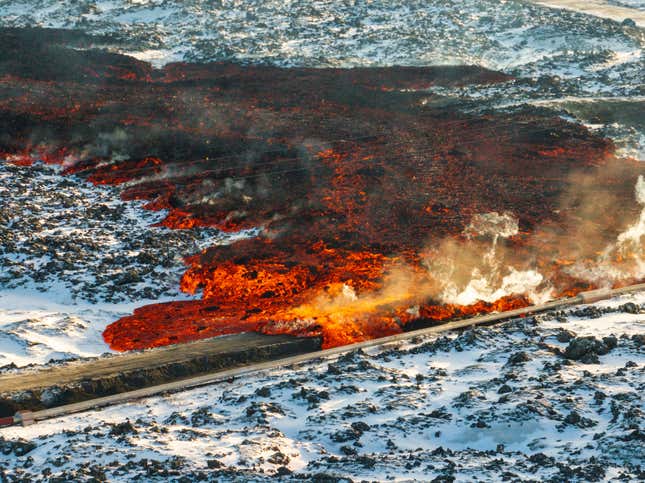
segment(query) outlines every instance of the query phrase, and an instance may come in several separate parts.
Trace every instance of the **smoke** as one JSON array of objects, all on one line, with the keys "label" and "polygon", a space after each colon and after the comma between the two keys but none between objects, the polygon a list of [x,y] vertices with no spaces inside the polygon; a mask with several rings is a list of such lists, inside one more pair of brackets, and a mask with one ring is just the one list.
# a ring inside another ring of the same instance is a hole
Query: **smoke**
[{"label": "smoke", "polygon": [[[625,176],[624,170],[619,165],[610,165],[589,173],[572,175],[567,189],[560,202],[561,221],[559,227],[551,223],[537,226],[529,237],[521,243],[513,238],[519,234],[518,221],[509,213],[502,214],[494,213],[475,215],[464,231],[462,239],[445,239],[435,250],[430,250],[424,261],[429,277],[434,278],[442,288],[440,294],[427,294],[432,298],[438,298],[441,302],[468,305],[479,301],[492,302],[508,295],[526,295],[533,303],[540,303],[557,296],[569,288],[565,284],[575,280],[596,286],[607,286],[645,279],[645,180],[642,175],[638,177],[635,186],[635,205],[625,201],[626,187],[633,183],[633,175]],[[639,204],[641,209],[635,221],[634,210]]]},{"label": "smoke", "polygon": [[131,139],[129,134],[121,128],[116,128],[110,132],[102,132],[98,134],[94,143],[88,147],[85,156],[90,156],[102,158],[117,156],[126,159],[129,146]]},{"label": "smoke", "polygon": [[[379,290],[358,295],[353,287],[345,283],[331,285],[325,293],[319,295],[311,301],[311,305],[315,307],[318,314],[331,314],[340,313],[349,314],[371,312],[387,309],[398,306],[403,302],[412,305],[421,301],[418,296],[422,296],[431,288],[425,285],[431,281],[423,282],[411,267],[404,264],[394,264],[387,269],[385,274],[383,288]],[[422,285],[418,286],[421,281]]]},{"label": "smoke", "polygon": [[321,323],[328,337],[336,337],[340,334],[353,340],[358,335],[357,341],[364,338],[358,334],[371,334],[378,337],[379,320],[391,326],[402,325],[404,322],[397,318],[390,318],[392,312],[400,312],[401,317],[410,320],[418,316],[418,306],[422,303],[425,296],[436,291],[436,287],[431,287],[432,281],[415,270],[412,266],[396,262],[386,269],[382,289],[357,293],[351,282],[330,284],[323,293],[318,293],[307,302],[289,310],[286,319],[312,323]]},{"label": "smoke", "polygon": [[519,233],[519,220],[514,217],[512,213],[507,212],[502,214],[495,212],[474,215],[469,225],[465,228],[464,233],[469,239],[481,236],[493,236],[493,248],[497,243],[498,237],[507,238]]},{"label": "smoke", "polygon": [[[577,282],[600,287],[645,279],[645,177],[639,175],[634,186],[634,170],[627,172],[617,165],[605,165],[602,169],[572,175],[559,204],[560,221],[538,225],[528,233],[520,233],[520,220],[511,212],[494,212],[475,214],[459,236],[430,242],[419,255],[421,270],[417,264],[396,263],[385,268],[383,282],[378,290],[357,293],[349,283],[331,287],[323,294],[317,294],[307,303],[295,309],[295,315],[304,318],[309,314],[323,315],[332,319],[355,320],[404,308],[413,317],[420,304],[455,304],[464,306],[484,302],[492,303],[508,296],[524,296],[534,303],[543,303],[564,293]],[[631,203],[625,194],[634,192]]]},{"label": "smoke", "polygon": [[427,270],[427,274],[440,289],[438,293],[427,294],[429,298],[437,299],[444,303],[467,305],[473,304],[479,301],[492,302],[513,294],[525,294],[536,303],[548,296],[549,289],[542,287],[545,278],[535,269],[517,269],[512,250],[500,242],[511,238],[519,233],[519,220],[510,213],[492,212],[473,216],[470,223],[464,230],[462,239],[446,239],[435,248],[427,251],[422,261]]},{"label": "smoke", "polygon": [[102,160],[95,164],[93,168],[100,168],[111,165],[130,159],[128,152],[132,141],[131,135],[122,128],[118,127],[113,130],[106,132],[99,132],[92,141],[85,144],[82,148],[75,152],[68,154],[64,159],[62,163],[63,169],[72,168],[78,163],[84,160],[95,158]]},{"label": "smoke", "polygon": [[643,207],[637,220],[631,224],[623,231],[619,233],[615,241],[607,245],[598,256],[590,260],[579,260],[567,271],[573,275],[591,281],[598,285],[608,285],[625,280],[636,280],[645,278],[645,247],[642,240],[645,235],[645,180],[641,174],[638,178],[635,188],[635,200]]}]

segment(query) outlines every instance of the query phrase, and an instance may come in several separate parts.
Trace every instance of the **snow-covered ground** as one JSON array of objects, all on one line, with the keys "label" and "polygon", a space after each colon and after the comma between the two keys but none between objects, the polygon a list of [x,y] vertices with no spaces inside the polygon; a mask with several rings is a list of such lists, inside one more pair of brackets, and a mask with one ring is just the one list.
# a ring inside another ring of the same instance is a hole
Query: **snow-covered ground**
[{"label": "snow-covered ground", "polygon": [[641,11],[645,11],[645,0],[607,0],[608,3],[614,5],[625,7],[633,8]]},{"label": "snow-covered ground", "polygon": [[541,5],[550,6],[554,8],[562,8],[613,20],[618,22],[645,27],[645,2],[642,0],[528,0]]},{"label": "snow-covered ground", "polygon": [[[619,91],[624,95],[635,94],[639,83],[642,94],[642,56],[643,30],[592,15],[550,8],[519,0],[461,0],[457,2],[442,0],[383,0],[361,1],[261,0],[208,2],[201,0],[0,0],[0,25],[78,28],[89,33],[109,35],[114,42],[113,48],[159,65],[178,60],[225,60],[319,67],[326,66],[477,64],[523,76],[559,76],[561,86],[578,94]],[[621,0],[633,4],[636,15],[639,0]]]},{"label": "snow-covered ground", "polygon": [[502,325],[438,337],[418,337],[404,343],[278,369],[211,386],[44,422],[33,427],[0,429],[0,478],[31,480],[46,476],[67,481],[95,481],[103,477],[110,481],[196,481],[262,481],[277,475],[300,481],[378,480],[467,481],[634,481],[645,478],[643,373],[645,368],[645,293],[590,306],[508,322]]},{"label": "snow-covered ground", "polygon": [[139,202],[124,202],[119,199],[119,188],[93,185],[78,177],[60,175],[58,167],[39,164],[30,167],[16,166],[0,161],[0,366],[12,363],[19,365],[47,363],[50,359],[96,356],[109,350],[101,335],[106,326],[137,307],[155,301],[187,299],[179,290],[179,280],[185,269],[183,257],[212,244],[224,243],[231,238],[215,229],[173,230],[150,226],[162,219],[165,213],[144,210]]},{"label": "snow-covered ground", "polygon": [[[253,481],[280,474],[286,478],[334,482],[336,477],[373,480],[508,481],[527,480],[580,481],[645,479],[643,412],[645,294],[563,314],[550,314],[436,339],[419,338],[409,343],[273,371],[227,383],[45,422],[33,427],[0,430],[0,480],[114,481],[190,479]],[[434,94],[471,100],[473,109],[512,109],[527,102],[551,108],[566,118],[583,122],[616,140],[623,154],[644,159],[645,32],[628,24],[511,0],[350,1],[264,0],[206,2],[195,0],[0,0],[0,26],[68,27],[110,36],[105,46],[160,65],[177,60],[225,60],[307,66],[422,65],[472,62],[521,77],[511,85],[435,90]],[[44,363],[52,359],[95,356],[107,351],[100,334],[107,324],[151,300],[181,299],[177,284],[184,267],[181,256],[227,240],[215,231],[175,231],[149,227],[165,214],[143,210],[140,204],[120,202],[118,188],[93,186],[78,177],[60,177],[53,166],[16,167],[0,162],[0,365]],[[642,0],[607,0],[615,4],[643,10]],[[562,355],[574,335],[596,337],[577,341]]]}]

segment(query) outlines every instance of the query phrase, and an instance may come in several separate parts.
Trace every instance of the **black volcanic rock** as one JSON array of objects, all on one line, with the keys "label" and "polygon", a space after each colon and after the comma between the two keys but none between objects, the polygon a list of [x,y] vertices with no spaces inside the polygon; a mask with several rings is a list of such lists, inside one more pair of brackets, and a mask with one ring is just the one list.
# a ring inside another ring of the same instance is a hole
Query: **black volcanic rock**
[{"label": "black volcanic rock", "polygon": [[592,336],[587,336],[583,337],[576,337],[570,341],[563,354],[567,359],[579,361],[585,363],[599,363],[598,356],[607,354],[612,349],[616,346],[616,337],[605,337],[602,341]]}]

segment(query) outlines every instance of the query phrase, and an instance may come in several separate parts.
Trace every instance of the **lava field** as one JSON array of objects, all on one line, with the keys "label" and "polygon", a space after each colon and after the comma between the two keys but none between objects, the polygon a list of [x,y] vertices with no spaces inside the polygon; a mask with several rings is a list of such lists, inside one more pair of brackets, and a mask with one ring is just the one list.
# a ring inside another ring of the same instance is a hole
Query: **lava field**
[{"label": "lava field", "polygon": [[390,334],[452,318],[519,307],[544,298],[569,295],[601,285],[618,285],[640,281],[641,242],[629,232],[645,203],[643,170],[636,161],[616,160],[614,143],[539,106],[508,110],[473,110],[471,103],[448,102],[432,89],[480,85],[513,85],[517,78],[476,66],[337,68],[285,68],[220,62],[204,64],[174,63],[158,69],[128,56],[90,48],[102,39],[66,30],[1,29],[0,64],[0,157],[25,167],[38,160],[63,166],[63,175],[77,175],[94,184],[119,186],[122,199],[144,201],[146,209],[167,211],[159,226],[180,231],[206,227],[231,233],[258,228],[258,236],[185,254],[186,271],[178,282],[185,293],[202,293],[202,299],[147,305],[108,326],[103,339],[115,350],[140,349],[244,331],[322,336],[326,348]]}]

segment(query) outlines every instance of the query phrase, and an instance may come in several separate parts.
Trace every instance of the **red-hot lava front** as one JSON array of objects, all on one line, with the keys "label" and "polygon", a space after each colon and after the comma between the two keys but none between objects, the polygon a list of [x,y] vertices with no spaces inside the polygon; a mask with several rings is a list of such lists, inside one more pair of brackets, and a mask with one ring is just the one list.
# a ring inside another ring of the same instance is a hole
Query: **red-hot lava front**
[{"label": "red-hot lava front", "polygon": [[[65,48],[61,43],[74,43],[68,32],[10,30],[1,32],[7,62],[0,62],[0,133],[0,153],[18,163],[29,164],[33,153],[97,184],[124,184],[124,200],[146,200],[148,209],[169,211],[161,225],[175,229],[214,227],[230,232],[259,227],[259,236],[186,256],[187,269],[180,283],[183,291],[203,294],[200,300],[147,305],[108,326],[103,337],[116,350],[140,349],[242,331],[322,336],[325,348],[400,332],[411,325],[527,306],[526,293],[506,293],[494,301],[459,305],[441,303],[442,280],[432,279],[428,266],[447,255],[441,248],[447,242],[482,247],[481,258],[492,246],[539,270],[555,294],[571,294],[594,285],[562,269],[581,257],[590,257],[622,230],[621,224],[604,218],[627,220],[640,210],[632,198],[637,165],[614,169],[613,143],[541,109],[529,108],[507,112],[465,113],[457,102],[450,107],[428,88],[513,82],[509,76],[477,67],[402,67],[347,69],[288,69],[220,64],[171,64],[159,70],[126,56]],[[599,212],[592,222],[602,227],[593,243],[562,242],[571,224],[588,222],[571,187],[604,168],[603,193],[622,213]],[[511,213],[518,221],[517,232],[503,239],[465,236],[467,228],[476,214]]]}]

